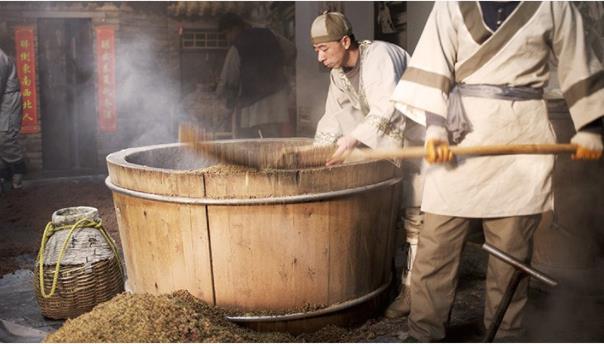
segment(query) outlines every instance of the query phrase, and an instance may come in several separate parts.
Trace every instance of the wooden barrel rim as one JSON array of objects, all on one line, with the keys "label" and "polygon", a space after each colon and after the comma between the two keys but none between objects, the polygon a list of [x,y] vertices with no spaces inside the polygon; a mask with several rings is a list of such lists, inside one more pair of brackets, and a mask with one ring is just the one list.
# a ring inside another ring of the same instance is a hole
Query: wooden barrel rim
[{"label": "wooden barrel rim", "polygon": [[[140,147],[128,148],[108,154],[105,160],[109,164],[136,170],[150,171],[155,172],[164,172],[176,175],[202,175],[205,174],[189,170],[166,168],[150,166],[136,163],[129,161],[128,158],[140,153],[146,153],[153,150],[185,147],[184,143],[170,143],[166,144],[160,144]],[[291,173],[301,171],[307,171],[327,169],[332,169],[340,167],[349,167],[357,165],[365,165],[372,162],[374,163],[381,160],[376,159],[374,160],[349,162],[344,164],[328,167],[323,166],[317,167],[307,167],[299,169],[273,169],[271,173]],[[276,138],[268,139],[245,139],[217,140],[212,142],[219,144],[225,144],[254,141],[271,142],[283,142],[283,139]],[[307,143],[313,140],[305,138],[292,138],[291,141],[294,142]],[[254,171],[253,173],[263,173]]]},{"label": "wooden barrel rim", "polygon": [[[198,174],[187,170],[164,168],[144,165],[135,163],[128,160],[128,157],[140,153],[145,153],[153,150],[185,147],[187,144],[176,142],[178,143],[170,143],[160,144],[138,147],[127,148],[119,151],[108,154],[105,160],[110,163],[125,167],[145,170],[149,171],[168,172],[172,174]],[[281,138],[268,138],[264,139],[239,139],[219,140],[211,141],[216,144],[226,144],[245,143],[251,141],[257,141],[269,143],[274,142],[282,142],[285,140]],[[289,138],[289,142],[312,143],[312,139],[306,138]],[[276,170],[277,171],[292,171],[286,169]],[[322,169],[326,167],[318,167]]]},{"label": "wooden barrel rim", "polygon": [[112,183],[110,177],[106,177],[105,183],[109,189],[115,192],[138,198],[162,202],[184,204],[207,205],[251,205],[282,204],[299,203],[319,201],[347,196],[388,187],[399,183],[402,179],[402,177],[391,178],[384,181],[373,184],[353,188],[319,193],[261,198],[227,198],[223,199],[215,198],[194,198],[178,196],[168,196],[155,194],[132,190],[120,187]]}]

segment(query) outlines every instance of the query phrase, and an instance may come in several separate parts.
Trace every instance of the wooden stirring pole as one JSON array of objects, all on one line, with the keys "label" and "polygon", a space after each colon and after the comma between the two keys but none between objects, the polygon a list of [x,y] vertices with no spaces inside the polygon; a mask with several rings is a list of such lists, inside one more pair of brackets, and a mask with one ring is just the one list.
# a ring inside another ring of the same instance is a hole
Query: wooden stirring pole
[{"label": "wooden stirring pole", "polygon": [[[513,145],[462,146],[449,146],[450,150],[457,156],[485,156],[500,155],[523,154],[549,154],[572,153],[576,152],[577,146],[573,144],[515,144]],[[279,157],[275,160],[276,164],[280,168],[311,167],[324,165],[327,160],[332,156],[335,151],[335,146],[303,146],[301,147],[289,147],[282,150]],[[346,160],[359,161],[387,159],[409,159],[424,158],[427,150],[423,147],[405,147],[407,148],[389,149],[371,149],[367,148],[355,149],[345,156]]]},{"label": "wooden stirring pole", "polygon": [[[180,126],[179,131],[179,141],[191,146],[195,152],[212,157],[225,163],[264,169],[268,168],[277,169],[291,169],[315,167],[323,166],[328,159],[332,156],[336,149],[334,145],[322,146],[316,146],[312,145],[287,147],[275,152],[263,152],[263,154],[253,154],[243,145],[224,145],[218,146],[207,141],[203,133],[191,126]],[[550,154],[575,153],[578,145],[570,144],[514,144],[512,145],[461,146],[449,146],[454,155],[463,156],[481,156],[523,154]],[[345,157],[350,160],[359,161],[387,159],[407,159],[422,158],[426,156],[426,151],[424,147],[407,147],[396,149],[372,149],[366,148],[353,150]]]},{"label": "wooden stirring pole", "polygon": [[[549,154],[574,153],[578,146],[574,144],[514,144],[510,145],[497,145],[475,146],[449,146],[454,155],[463,156],[508,155],[515,154]],[[424,147],[407,147],[409,148],[391,149],[360,149],[351,152],[350,157],[372,159],[398,159],[421,158],[426,156],[426,151]]]}]

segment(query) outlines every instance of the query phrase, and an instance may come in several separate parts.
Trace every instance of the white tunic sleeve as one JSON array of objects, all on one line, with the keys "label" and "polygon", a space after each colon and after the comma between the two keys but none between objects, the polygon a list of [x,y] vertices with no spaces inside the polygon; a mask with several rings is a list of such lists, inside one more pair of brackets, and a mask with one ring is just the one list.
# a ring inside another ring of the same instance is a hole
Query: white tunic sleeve
[{"label": "white tunic sleeve", "polygon": [[337,100],[342,98],[343,92],[336,87],[333,82],[330,82],[324,114],[318,123],[316,133],[315,132],[314,144],[320,145],[329,144],[334,144],[344,134],[336,115],[344,110]]},{"label": "white tunic sleeve", "polygon": [[374,148],[401,147],[404,139],[401,124],[403,120],[402,115],[396,109],[390,99],[395,87],[407,64],[408,55],[375,43],[376,47],[369,51],[365,61],[362,61],[361,74],[361,82],[369,110],[363,121],[352,131],[351,136],[369,147]]},{"label": "white tunic sleeve", "polygon": [[455,79],[454,75],[457,53],[456,28],[452,21],[453,16],[452,11],[458,11],[456,2],[436,2],[411,59],[410,64],[397,86],[391,99],[396,103],[396,108],[418,123],[425,125],[425,110],[446,118],[448,102],[448,95]]},{"label": "white tunic sleeve", "polygon": [[574,5],[567,2],[551,2],[554,17],[553,50],[558,60],[558,75],[561,89],[570,111],[576,129],[578,130],[588,123],[604,115],[604,74],[602,64],[598,59],[591,46],[586,43],[585,33],[581,15]]}]

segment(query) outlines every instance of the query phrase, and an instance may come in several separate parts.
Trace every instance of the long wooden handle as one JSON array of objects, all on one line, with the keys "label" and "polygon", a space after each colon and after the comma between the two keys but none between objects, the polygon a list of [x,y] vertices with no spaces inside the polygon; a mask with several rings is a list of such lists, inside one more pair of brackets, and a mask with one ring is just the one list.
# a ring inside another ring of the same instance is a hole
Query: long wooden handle
[{"label": "long wooden handle", "polygon": [[[511,145],[496,145],[474,146],[449,146],[454,155],[463,156],[505,155],[516,154],[549,154],[572,153],[576,152],[577,145],[573,144],[515,144]],[[425,157],[426,151],[424,147],[408,147],[397,149],[356,149],[348,156],[353,159],[399,159],[420,158]]]}]

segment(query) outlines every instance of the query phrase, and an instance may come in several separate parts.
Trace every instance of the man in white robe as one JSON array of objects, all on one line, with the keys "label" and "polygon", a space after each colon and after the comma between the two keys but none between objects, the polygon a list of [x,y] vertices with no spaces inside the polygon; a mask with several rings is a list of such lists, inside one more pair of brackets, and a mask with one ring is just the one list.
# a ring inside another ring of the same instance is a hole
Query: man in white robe
[{"label": "man in white robe", "polygon": [[[427,124],[426,143],[432,165],[426,169],[422,209],[425,213],[425,222],[421,234],[411,282],[412,300],[409,328],[411,338],[426,341],[443,339],[456,288],[461,251],[468,231],[470,218],[481,218],[486,242],[522,261],[529,259],[532,235],[540,220],[541,213],[553,209],[552,177],[554,157],[550,155],[515,155],[491,157],[457,157],[454,162],[447,145],[452,141],[460,146],[555,143],[556,139],[541,93],[549,78],[548,60],[552,54],[557,60],[560,85],[578,133],[572,140],[578,147],[575,158],[595,159],[602,156],[602,140],[599,125],[604,112],[604,75],[601,64],[585,41],[581,16],[571,3],[563,2],[492,2],[436,2],[407,70],[398,85],[393,96],[397,108],[419,123]],[[489,327],[513,272],[512,267],[494,258],[488,262],[484,324]],[[514,337],[522,334],[522,312],[527,300],[528,280],[524,279],[517,290],[497,332],[497,337]]]},{"label": "man in white robe", "polygon": [[[329,164],[341,162],[337,157],[354,148],[361,145],[373,148],[399,148],[405,145],[423,146],[424,127],[405,119],[389,99],[406,67],[409,56],[402,48],[386,42],[370,41],[357,42],[354,37],[350,23],[343,14],[336,12],[328,12],[317,17],[311,26],[311,39],[319,62],[331,69],[330,82],[325,112],[318,124],[315,136],[315,144],[336,144],[338,148]],[[409,314],[409,299],[410,267],[414,256],[418,233],[422,227],[423,217],[420,211],[422,179],[420,175],[421,159],[417,161],[403,161],[403,224],[406,240],[409,244],[407,261],[408,265],[403,272],[401,293],[386,312],[386,316],[393,318]]]},{"label": "man in white robe", "polygon": [[290,135],[292,130],[289,112],[289,87],[287,78],[284,71],[285,66],[295,60],[295,46],[285,38],[266,28],[255,28],[251,26],[236,14],[228,13],[219,18],[219,30],[225,33],[228,42],[232,44],[227,53],[216,91],[217,96],[226,99],[227,106],[234,108],[233,126],[234,134],[237,138],[280,137]]}]

